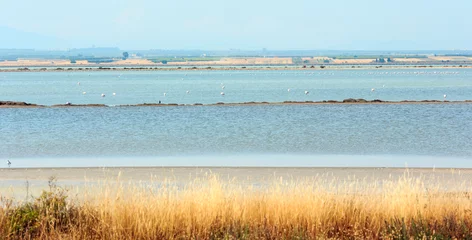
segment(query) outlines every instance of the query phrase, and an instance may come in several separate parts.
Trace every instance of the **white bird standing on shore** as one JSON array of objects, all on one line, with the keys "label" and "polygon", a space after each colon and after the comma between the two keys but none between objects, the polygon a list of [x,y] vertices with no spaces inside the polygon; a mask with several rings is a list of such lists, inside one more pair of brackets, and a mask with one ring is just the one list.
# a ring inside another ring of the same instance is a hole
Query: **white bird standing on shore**
[{"label": "white bird standing on shore", "polygon": [[10,160],[7,160],[8,167],[12,166],[11,165],[11,164]]},{"label": "white bird standing on shore", "polygon": [[447,97],[447,96],[445,93],[443,97],[444,97],[444,101]]}]

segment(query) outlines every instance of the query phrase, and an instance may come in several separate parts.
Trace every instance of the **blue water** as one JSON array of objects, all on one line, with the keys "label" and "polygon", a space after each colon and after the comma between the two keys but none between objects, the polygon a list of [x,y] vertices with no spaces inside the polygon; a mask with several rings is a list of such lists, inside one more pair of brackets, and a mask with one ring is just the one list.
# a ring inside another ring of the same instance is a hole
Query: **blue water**
[{"label": "blue water", "polygon": [[[214,106],[72,108],[0,108],[0,161],[11,160],[16,167],[105,166],[350,166],[375,166],[472,167],[472,103],[454,104],[306,105]],[[68,101],[75,103],[102,103],[113,105],[163,101],[182,103],[306,100],[357,98],[394,100],[413,99],[442,99],[446,93],[449,100],[472,99],[472,72],[468,70],[435,70],[409,71],[341,70],[308,72],[297,71],[185,72],[143,72],[37,73],[0,73],[0,99],[52,104]],[[107,94],[106,98],[99,97],[102,92]],[[165,99],[160,93],[167,92]],[[303,94],[306,88],[310,95]],[[222,90],[226,96],[219,95]]]},{"label": "blue water", "polygon": [[[141,157],[197,156],[256,155],[410,155],[467,158],[472,156],[472,104],[436,104],[386,105],[343,105],[255,106],[133,107],[89,108],[0,109],[1,115],[0,130],[0,158],[38,158]],[[215,165],[228,163],[214,161]]]},{"label": "blue water", "polygon": [[[380,99],[396,101],[403,100],[420,100],[431,99],[442,100],[445,93],[448,100],[461,100],[472,99],[472,69],[438,69],[364,70],[357,69],[353,70],[322,70],[262,71],[258,70],[234,71],[121,71],[97,72],[0,72],[0,100],[22,101],[46,105],[61,104],[68,102],[77,104],[98,103],[110,105],[149,103],[157,102],[186,104],[199,103],[266,101],[270,102],[297,101],[342,100],[346,98]],[[307,90],[310,94],[304,95]],[[226,93],[223,97],[220,92]]]}]

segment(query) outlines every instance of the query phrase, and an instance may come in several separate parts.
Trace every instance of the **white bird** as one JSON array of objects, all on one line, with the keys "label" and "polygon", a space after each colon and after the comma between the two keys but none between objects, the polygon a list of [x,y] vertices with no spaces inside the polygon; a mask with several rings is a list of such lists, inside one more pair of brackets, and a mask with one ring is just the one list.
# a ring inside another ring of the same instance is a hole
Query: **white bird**
[{"label": "white bird", "polygon": [[223,96],[226,94],[223,92],[219,93]]},{"label": "white bird", "polygon": [[288,88],[287,91],[290,92],[290,88]]},{"label": "white bird", "polygon": [[309,91],[305,91],[305,95],[308,95],[309,93]]},{"label": "white bird", "polygon": [[371,92],[374,92],[375,90],[375,88],[373,88],[372,87]]},{"label": "white bird", "polygon": [[116,93],[112,93],[113,96],[116,96]]},{"label": "white bird", "polygon": [[87,94],[85,93],[87,92],[82,92],[83,95]]},{"label": "white bird", "polygon": [[165,97],[167,93],[164,92],[163,95]]},{"label": "white bird", "polygon": [[77,85],[80,85],[80,82],[78,82]]},{"label": "white bird", "polygon": [[103,93],[102,92],[101,97],[105,97],[105,94]]},{"label": "white bird", "polygon": [[189,94],[191,92],[188,90],[187,89],[186,94]]},{"label": "white bird", "polygon": [[8,167],[12,166],[11,165],[11,163],[8,159],[7,161]]},{"label": "white bird", "polygon": [[445,100],[447,97],[447,95],[445,93],[443,97],[444,97]]}]

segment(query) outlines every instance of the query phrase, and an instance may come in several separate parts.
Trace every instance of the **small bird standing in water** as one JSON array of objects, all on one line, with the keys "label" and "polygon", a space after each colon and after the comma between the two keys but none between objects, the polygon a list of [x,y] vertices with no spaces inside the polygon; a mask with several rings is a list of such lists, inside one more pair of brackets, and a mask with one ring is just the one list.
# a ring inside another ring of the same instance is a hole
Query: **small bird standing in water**
[{"label": "small bird standing in water", "polygon": [[8,167],[12,166],[11,165],[11,164],[10,160],[7,160]]}]

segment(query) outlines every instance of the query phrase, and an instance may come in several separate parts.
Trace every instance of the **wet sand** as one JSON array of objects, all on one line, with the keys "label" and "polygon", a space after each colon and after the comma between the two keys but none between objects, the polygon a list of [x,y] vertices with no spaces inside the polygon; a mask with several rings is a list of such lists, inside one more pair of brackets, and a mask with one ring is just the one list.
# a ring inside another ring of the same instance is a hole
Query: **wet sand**
[{"label": "wet sand", "polygon": [[129,184],[140,184],[145,183],[160,184],[164,182],[176,184],[183,186],[197,179],[205,181],[210,175],[216,175],[222,180],[241,185],[253,185],[264,186],[282,180],[291,182],[304,181],[322,181],[326,183],[350,183],[359,182],[364,185],[375,183],[381,186],[383,181],[395,181],[406,176],[410,178],[421,178],[433,186],[437,186],[438,182],[446,188],[451,189],[458,187],[463,188],[471,185],[463,183],[472,183],[472,169],[418,168],[330,168],[308,167],[115,167],[99,168],[6,168],[0,169],[0,196],[21,196],[26,194],[27,188],[30,193],[37,194],[43,189],[47,189],[49,178],[54,177],[59,185],[78,188],[91,184],[100,184],[114,182],[119,182]]},{"label": "wet sand", "polygon": [[107,180],[114,179],[119,179],[123,181],[146,181],[152,178],[157,180],[164,179],[178,181],[184,181],[195,178],[208,176],[208,174],[215,174],[223,178],[256,181],[270,181],[281,177],[292,179],[304,179],[319,176],[333,177],[337,179],[345,179],[354,177],[358,179],[373,179],[384,180],[401,177],[407,174],[413,177],[418,177],[428,175],[439,177],[445,177],[460,176],[464,178],[472,180],[472,169],[434,168],[388,168],[338,167],[334,168],[314,167],[98,167],[84,168],[81,167],[77,168],[0,168],[0,181],[13,180],[21,181],[32,180],[48,180],[52,175],[61,181]]},{"label": "wet sand", "polygon": [[331,168],[309,167],[94,167],[90,168],[4,168],[0,170],[0,186],[6,187],[5,182],[13,183],[13,185],[23,184],[27,181],[32,182],[41,183],[45,186],[50,177],[56,178],[59,183],[66,185],[79,185],[89,182],[115,181],[130,182],[134,182],[151,181],[155,182],[170,181],[184,184],[197,178],[205,178],[211,175],[218,175],[221,179],[232,180],[246,184],[266,184],[281,178],[287,180],[292,180],[296,181],[317,178],[327,180],[331,179],[339,181],[344,181],[365,180],[374,181],[395,180],[406,175],[413,177],[444,178],[448,180],[463,180],[472,181],[472,169],[450,169],[414,168],[410,169],[402,168]]}]

